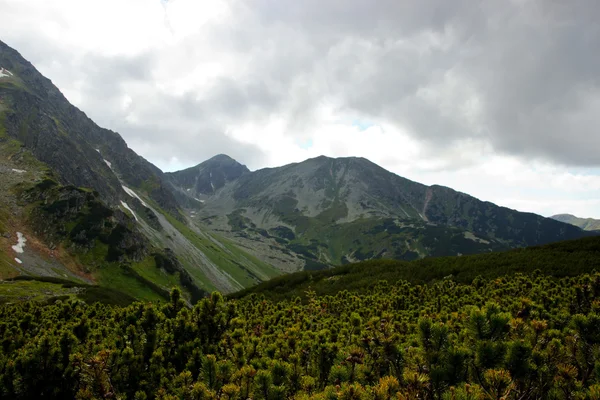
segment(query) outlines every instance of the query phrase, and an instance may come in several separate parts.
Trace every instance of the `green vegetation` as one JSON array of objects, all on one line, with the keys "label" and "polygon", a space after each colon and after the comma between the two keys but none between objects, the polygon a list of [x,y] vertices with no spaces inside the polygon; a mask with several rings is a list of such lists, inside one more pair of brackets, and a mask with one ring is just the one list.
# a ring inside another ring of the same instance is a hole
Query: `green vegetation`
[{"label": "green vegetation", "polygon": [[178,290],[172,291],[167,304],[137,303],[122,307],[86,303],[64,297],[42,303],[28,302],[0,305],[0,397],[14,399],[150,399],[271,400],[284,399],[319,400],[456,399],[461,400],[516,399],[599,399],[600,387],[600,273],[557,278],[538,270],[525,274],[519,273],[490,279],[478,277],[469,284],[450,278],[426,285],[381,281],[360,293],[342,290],[332,295],[320,296],[309,290],[304,303],[298,298],[275,303],[255,294],[239,300],[226,300],[217,292],[188,309]]},{"label": "green vegetation", "polygon": [[50,304],[58,299],[75,298],[79,298],[89,304],[97,302],[110,305],[127,306],[136,300],[133,297],[122,292],[109,288],[102,287],[79,283],[58,278],[43,277],[19,276],[8,280],[0,281],[0,303],[20,303],[29,301],[36,302],[43,304]]},{"label": "green vegetation", "polygon": [[167,271],[156,264],[155,257],[164,251],[153,248],[145,237],[138,232],[133,218],[121,211],[109,208],[98,197],[97,193],[87,189],[60,185],[49,175],[38,183],[21,186],[16,192],[28,211],[28,223],[36,230],[43,233],[43,239],[48,243],[52,243],[65,249],[81,268],[86,273],[94,277],[102,287],[109,288],[128,293],[138,299],[155,301],[168,299],[170,289],[175,286],[179,286],[185,290],[185,296],[194,302],[204,295],[186,275],[174,270]]},{"label": "green vegetation", "polygon": [[[163,214],[172,225],[197,248],[205,254],[213,263],[233,277],[237,281],[245,287],[250,286],[280,274],[275,268],[242,251],[229,241],[213,233],[210,234],[213,240],[208,237],[208,232],[204,237],[194,231],[189,227],[168,214]],[[210,284],[207,279],[203,278],[208,287]]]},{"label": "green vegetation", "polygon": [[76,289],[63,287],[63,285],[45,282],[35,281],[17,281],[0,281],[0,302],[4,303],[11,302],[34,301],[40,301],[47,300],[48,298],[65,296],[68,297],[77,295]]},{"label": "green vegetation", "polygon": [[375,260],[318,271],[303,271],[276,278],[231,295],[232,298],[240,298],[254,292],[272,300],[292,299],[297,296],[304,297],[307,290],[313,290],[320,295],[332,294],[342,290],[348,290],[364,293],[369,291],[371,287],[381,280],[393,283],[404,280],[419,284],[442,280],[447,277],[462,283],[469,283],[478,277],[491,279],[518,272],[531,273],[538,269],[550,275],[559,277],[590,273],[595,270],[600,271],[600,237],[592,237],[546,245],[487,254],[455,257],[428,258],[409,262],[390,260]]},{"label": "green vegetation", "polygon": [[127,293],[137,299],[143,300],[156,301],[163,300],[167,297],[168,291],[155,284],[141,275],[136,270],[125,264],[107,263],[100,268],[97,273],[99,285]]}]

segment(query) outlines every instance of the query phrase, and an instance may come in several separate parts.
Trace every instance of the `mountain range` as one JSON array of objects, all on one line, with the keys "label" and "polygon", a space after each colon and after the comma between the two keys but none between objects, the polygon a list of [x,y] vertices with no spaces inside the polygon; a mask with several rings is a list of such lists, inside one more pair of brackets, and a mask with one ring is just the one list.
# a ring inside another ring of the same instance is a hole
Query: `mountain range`
[{"label": "mountain range", "polygon": [[396,175],[363,158],[329,158],[323,156],[288,165],[252,171],[223,153],[183,171],[165,173],[129,148],[119,133],[101,128],[68,101],[55,86],[16,51],[0,41],[0,94],[0,279],[23,275],[52,277],[100,285],[148,300],[167,298],[170,286],[181,286],[187,299],[192,302],[212,290],[233,292],[291,271],[323,269],[352,262],[381,258],[408,260],[437,256],[483,253],[577,238],[594,234],[565,222],[508,209],[438,185],[427,186]]},{"label": "mountain range", "polygon": [[[184,171],[166,174],[178,191],[198,199],[199,207],[192,213],[196,222],[227,237],[281,268],[297,265],[293,268],[316,269],[374,258],[388,258],[409,260],[430,256],[471,254],[527,246],[580,237],[585,234],[581,229],[530,213],[524,213],[495,205],[442,186],[428,186],[400,177],[363,158],[337,158],[319,157],[294,164],[251,172],[230,158],[221,155]],[[215,183],[205,183],[211,175],[220,178]],[[219,172],[217,165],[224,165],[228,172]],[[192,171],[198,171],[198,180],[191,177]]]}]

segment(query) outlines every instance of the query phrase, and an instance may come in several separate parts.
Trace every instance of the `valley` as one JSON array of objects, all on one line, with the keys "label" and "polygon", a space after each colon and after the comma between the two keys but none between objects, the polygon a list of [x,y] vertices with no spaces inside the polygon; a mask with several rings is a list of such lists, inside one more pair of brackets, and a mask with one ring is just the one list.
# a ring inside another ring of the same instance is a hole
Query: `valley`
[{"label": "valley", "polygon": [[[65,279],[123,292],[141,300],[167,300],[171,287],[179,287],[190,305],[215,290],[226,294],[236,292],[290,272],[327,270],[336,266],[371,260],[388,259],[407,261],[438,257],[488,253],[584,237],[597,234],[566,223],[494,205],[442,186],[427,186],[394,174],[362,157],[332,158],[322,156],[283,166],[252,171],[224,153],[185,170],[165,173],[130,149],[118,133],[101,128],[68,101],[56,87],[16,51],[0,41],[0,64],[5,72],[0,79],[0,229],[0,277],[4,279],[20,276]],[[15,245],[22,238],[27,242],[15,252]]]}]

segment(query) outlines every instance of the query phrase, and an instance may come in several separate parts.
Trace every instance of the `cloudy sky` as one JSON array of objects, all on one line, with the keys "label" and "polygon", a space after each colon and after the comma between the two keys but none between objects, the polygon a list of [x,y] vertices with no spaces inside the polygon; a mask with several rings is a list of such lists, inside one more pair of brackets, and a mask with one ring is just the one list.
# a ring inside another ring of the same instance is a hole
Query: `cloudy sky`
[{"label": "cloudy sky", "polygon": [[21,52],[75,104],[100,125],[119,132],[133,149],[166,171],[194,165],[218,153],[225,153],[254,169],[285,164],[320,155],[365,157],[400,175],[425,183],[446,185],[500,205],[547,215],[568,212],[585,217],[600,217],[600,1],[596,0],[213,0],[0,0],[0,39]]}]

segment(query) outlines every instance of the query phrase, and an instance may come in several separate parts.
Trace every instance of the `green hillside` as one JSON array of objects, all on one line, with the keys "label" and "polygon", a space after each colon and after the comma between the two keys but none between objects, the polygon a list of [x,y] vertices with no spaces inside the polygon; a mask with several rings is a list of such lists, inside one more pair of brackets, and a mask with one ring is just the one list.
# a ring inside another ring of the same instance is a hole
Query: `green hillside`
[{"label": "green hillside", "polygon": [[231,295],[230,298],[241,298],[254,293],[273,300],[292,299],[297,296],[304,297],[309,289],[320,295],[334,294],[342,290],[346,290],[367,293],[373,285],[381,281],[392,283],[404,280],[417,284],[421,284],[446,279],[468,284],[478,277],[492,279],[508,274],[519,273],[532,273],[537,270],[544,274],[560,277],[600,271],[600,237],[591,237],[539,246],[494,253],[478,255],[431,258],[409,262],[393,260],[373,260],[320,271],[304,271],[279,277]]}]

